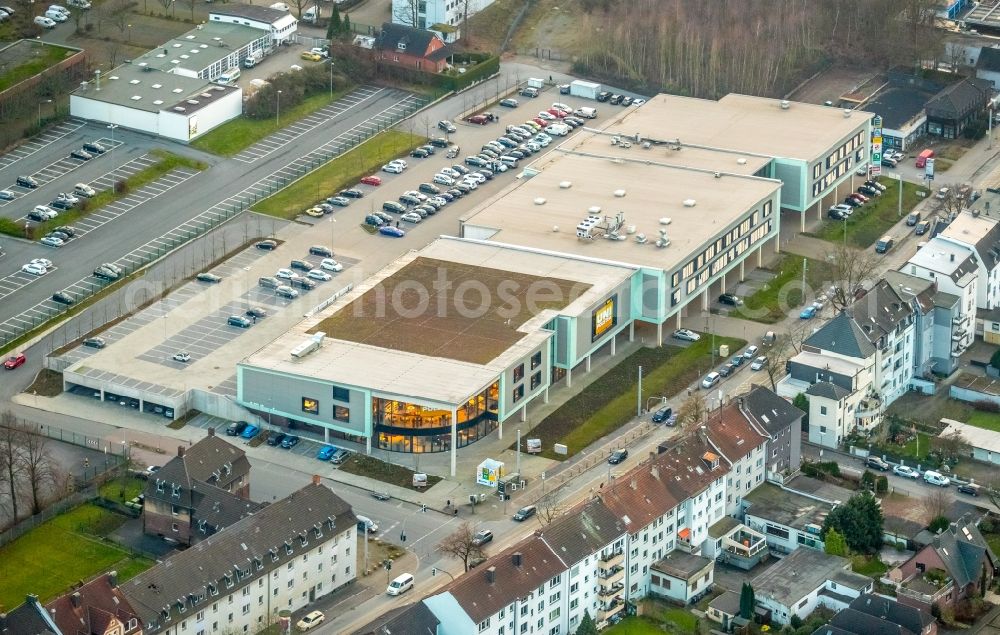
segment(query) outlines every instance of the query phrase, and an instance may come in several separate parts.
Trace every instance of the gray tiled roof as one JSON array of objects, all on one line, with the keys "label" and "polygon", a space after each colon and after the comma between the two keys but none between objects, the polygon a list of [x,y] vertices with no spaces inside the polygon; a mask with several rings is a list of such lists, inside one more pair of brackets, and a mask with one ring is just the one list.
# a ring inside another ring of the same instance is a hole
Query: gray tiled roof
[{"label": "gray tiled roof", "polygon": [[540,537],[567,565],[571,566],[605,547],[628,532],[625,525],[600,499],[594,499],[585,503],[579,510],[559,517],[541,531]]},{"label": "gray tiled roof", "polygon": [[850,608],[863,613],[898,624],[913,633],[922,633],[923,629],[935,621],[933,617],[929,612],[901,603],[889,598],[873,594],[862,594],[851,603]]},{"label": "gray tiled roof", "polygon": [[56,635],[56,630],[49,620],[44,608],[37,602],[37,597],[29,596],[28,601],[11,611],[0,617],[0,632],[4,635]]},{"label": "gray tiled roof", "polygon": [[806,414],[765,386],[755,386],[749,393],[743,396],[744,411],[753,418],[754,422],[766,429],[769,434],[779,434]]},{"label": "gray tiled roof", "polygon": [[392,635],[437,635],[440,622],[431,610],[421,601],[408,606],[399,608],[388,612],[361,628],[355,631],[353,635],[384,635],[388,633]]},{"label": "gray tiled roof", "polygon": [[996,561],[982,535],[974,524],[959,521],[935,537],[931,545],[946,568],[958,585],[963,587],[979,580],[982,565],[992,566],[987,560]]},{"label": "gray tiled roof", "polygon": [[387,22],[382,25],[380,34],[376,41],[376,48],[383,50],[396,50],[400,42],[405,44],[407,53],[419,57],[424,56],[431,41],[438,36],[427,30],[410,27],[405,25]]},{"label": "gray tiled roof", "polygon": [[986,102],[992,91],[991,81],[971,77],[967,77],[945,88],[929,100],[926,106],[927,116],[942,118],[958,118],[977,108],[985,108]]},{"label": "gray tiled roof", "polygon": [[[224,489],[241,477],[246,477],[250,470],[250,464],[243,450],[217,436],[210,434],[190,447],[183,449],[183,456],[177,455],[165,464],[150,480],[145,491],[146,498],[159,500],[189,508],[195,507],[197,502],[194,498],[193,488],[196,482],[201,482],[216,486]],[[179,496],[173,496],[175,488]],[[161,484],[163,492],[159,491]]]},{"label": "gray tiled roof", "polygon": [[825,381],[823,382],[818,382],[810,386],[806,391],[807,395],[819,397],[838,401],[849,395],[850,391],[834,383]]},{"label": "gray tiled roof", "polygon": [[831,625],[835,626],[855,635],[918,635],[900,625],[851,608],[847,608],[837,613],[831,621]]},{"label": "gray tiled roof", "polygon": [[[193,483],[192,496],[193,507],[192,516],[192,534],[196,536],[200,533],[204,535],[209,535],[235,523],[241,519],[262,509],[263,504],[241,498],[214,486],[196,481]],[[206,531],[201,532],[201,522],[206,523]]]},{"label": "gray tiled roof", "polygon": [[[145,633],[156,633],[179,620],[179,603],[183,603],[186,610],[197,610],[223,596],[233,593],[320,543],[326,542],[355,526],[356,520],[350,505],[325,486],[313,483],[272,504],[184,551],[178,553],[122,585],[125,595],[146,626]],[[244,570],[237,574],[237,566]]]},{"label": "gray tiled roof", "polygon": [[808,338],[804,341],[804,345],[861,359],[867,358],[875,352],[875,348],[854,320],[845,312],[841,312]]}]

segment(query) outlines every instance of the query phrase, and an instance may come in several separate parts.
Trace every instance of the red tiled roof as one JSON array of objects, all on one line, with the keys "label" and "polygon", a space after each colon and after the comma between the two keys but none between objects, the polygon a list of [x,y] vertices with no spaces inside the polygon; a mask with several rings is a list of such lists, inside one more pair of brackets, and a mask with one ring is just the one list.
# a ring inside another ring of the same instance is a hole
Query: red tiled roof
[{"label": "red tiled roof", "polygon": [[710,440],[729,461],[735,462],[743,458],[755,448],[766,443],[767,437],[757,431],[741,412],[736,401],[731,403],[712,413],[705,424]]},{"label": "red tiled roof", "polygon": [[[138,618],[119,586],[111,587],[108,574],[102,574],[79,588],[55,599],[45,606],[61,632],[68,635],[85,634],[104,634],[112,619],[118,619],[127,629],[130,619],[137,619],[137,627],[132,631],[139,630]],[[74,595],[79,595],[78,606],[74,606]]]}]

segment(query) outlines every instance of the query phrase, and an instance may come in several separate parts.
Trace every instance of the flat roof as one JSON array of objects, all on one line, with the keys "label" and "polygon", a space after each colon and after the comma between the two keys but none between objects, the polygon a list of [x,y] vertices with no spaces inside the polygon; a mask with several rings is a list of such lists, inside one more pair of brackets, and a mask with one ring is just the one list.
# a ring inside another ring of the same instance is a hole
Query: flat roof
[{"label": "flat roof", "polygon": [[218,96],[239,90],[237,87],[224,87],[209,83],[205,80],[152,69],[148,70],[129,64],[125,64],[101,75],[99,91],[96,82],[88,82],[86,87],[79,87],[72,93],[80,97],[124,106],[150,112],[157,112],[168,109],[188,99],[199,100],[195,96],[205,93]]},{"label": "flat roof", "polygon": [[842,358],[808,351],[802,351],[794,356],[788,361],[802,364],[807,366],[819,368],[825,368],[839,374],[848,375],[855,375],[866,367],[862,364],[858,364]]},{"label": "flat roof", "polygon": [[260,5],[249,5],[231,3],[221,6],[214,6],[210,9],[209,16],[211,21],[215,15],[244,18],[260,22],[266,22],[272,25],[287,17],[295,18],[287,11],[283,11]]},{"label": "flat roof", "polygon": [[145,65],[167,71],[177,67],[197,72],[209,67],[247,45],[257,40],[268,36],[268,32],[247,26],[224,22],[207,22],[154,48],[133,60],[133,64],[139,66]]},{"label": "flat roof", "polygon": [[911,257],[907,264],[916,265],[938,273],[950,276],[959,269],[972,254],[969,248],[935,237],[930,240]]},{"label": "flat roof", "polygon": [[782,109],[782,100],[736,94],[729,94],[717,101],[662,94],[653,97],[640,107],[630,109],[620,121],[608,127],[630,137],[636,134],[664,139],[678,139],[684,144],[713,147],[783,158],[791,158],[809,161],[822,157],[872,117],[872,113],[856,110],[845,116],[843,109],[799,102],[788,102],[788,109]]},{"label": "flat roof", "polygon": [[746,513],[803,531],[807,525],[817,525],[821,528],[828,514],[833,510],[833,505],[779,487],[770,483],[764,483],[743,497],[745,502],[752,503]]},{"label": "flat roof", "polygon": [[939,434],[939,437],[945,437],[949,435],[956,434],[961,435],[968,444],[974,447],[994,452],[1000,452],[1000,435],[993,431],[949,419],[941,419],[941,423],[946,424],[946,428]]},{"label": "flat roof", "polygon": [[[529,166],[534,176],[521,178],[463,217],[467,236],[484,237],[491,231],[490,240],[606,260],[669,270],[690,259],[695,251],[722,234],[726,228],[780,189],[781,181],[746,176],[726,175],[717,178],[710,172],[636,161],[618,160],[556,151]],[[624,214],[623,240],[596,239],[584,240],[577,237],[576,227],[591,214],[612,218],[619,212]],[[666,230],[670,245],[662,249],[655,245],[661,229]],[[648,241],[643,245],[635,240],[642,233]],[[631,236],[625,233],[631,226],[636,230]],[[471,228],[484,228],[480,231],[467,231]],[[619,189],[625,196],[614,195]],[[695,206],[684,205],[689,199]]]},{"label": "flat roof", "polygon": [[924,113],[924,107],[928,100],[935,95],[935,91],[922,90],[916,87],[908,86],[890,86],[878,94],[865,104],[866,109],[882,117],[884,128],[889,129],[900,130],[909,123],[916,123]]},{"label": "flat roof", "polygon": [[[633,268],[541,253],[522,248],[443,237],[419,251],[405,254],[325,309],[304,320],[245,359],[241,365],[350,385],[361,385],[375,391],[450,404],[460,403],[493,382],[508,366],[546,341],[553,333],[542,328],[554,315],[556,306],[565,314],[581,314],[634,274]],[[419,293],[411,289],[423,284],[428,291],[428,309],[411,318],[398,308],[386,306],[383,319],[371,320],[371,301],[375,299],[374,290],[381,286],[389,300],[402,281],[410,281],[402,305],[414,307]],[[472,317],[483,308],[478,291],[468,291],[463,309],[453,302],[463,280],[478,280],[467,287],[488,290],[492,299],[514,297],[522,299],[517,308],[490,305],[481,317]],[[320,349],[302,358],[292,358],[289,351],[319,331],[327,333]],[[531,308],[523,300],[530,295],[527,285],[535,282],[543,292]],[[523,287],[509,287],[511,296],[499,295],[494,291],[501,283]],[[451,287],[448,293],[435,297],[433,284],[438,280],[438,288]],[[355,306],[369,312],[369,317],[353,315]],[[557,292],[567,294],[564,300],[554,301],[551,296]],[[443,298],[444,311],[438,316],[438,297]]]},{"label": "flat roof", "polygon": [[[547,288],[553,297],[537,302],[537,311],[562,309],[591,285],[558,278],[538,276],[420,256],[370,287],[359,296],[314,324],[306,333],[322,332],[332,338],[424,355],[482,364],[491,360],[524,337],[527,333],[517,329],[534,315],[526,303],[497,303],[481,306],[481,289],[495,296],[504,284],[511,284],[515,289]],[[472,288],[478,289],[470,304],[455,291]],[[428,297],[430,302],[424,310],[417,309]],[[448,285],[434,285],[440,279],[448,280]]]},{"label": "flat roof", "polygon": [[845,569],[851,562],[845,558],[826,554],[821,551],[806,547],[800,547],[751,581],[758,598],[769,597],[785,607],[793,606]]}]

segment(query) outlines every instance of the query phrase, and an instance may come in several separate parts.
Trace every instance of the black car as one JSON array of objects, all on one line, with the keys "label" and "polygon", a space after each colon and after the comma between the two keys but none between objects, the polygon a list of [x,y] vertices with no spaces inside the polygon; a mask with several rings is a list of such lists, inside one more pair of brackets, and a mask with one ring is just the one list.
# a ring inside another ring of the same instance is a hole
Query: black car
[{"label": "black car", "polygon": [[930,221],[925,220],[917,223],[915,231],[915,235],[921,235],[925,234],[929,230],[931,225]]},{"label": "black car", "polygon": [[269,434],[266,441],[267,445],[272,446],[277,446],[281,444],[286,437],[284,433],[278,431],[274,431]]},{"label": "black car", "polygon": [[370,226],[377,227],[384,225],[386,221],[377,216],[373,214],[370,214],[365,216],[365,224]]},{"label": "black car", "polygon": [[869,456],[866,461],[866,466],[880,471],[886,472],[890,470],[890,465],[885,461],[881,458],[877,456]]},{"label": "black car", "polygon": [[520,509],[513,515],[512,519],[519,522],[523,521],[535,515],[537,511],[537,507],[533,505],[531,506],[527,506]]},{"label": "black car", "polygon": [[717,371],[719,375],[725,378],[731,375],[735,370],[733,366],[727,365],[720,367]]},{"label": "black car", "polygon": [[84,340],[83,346],[99,349],[105,348],[106,342],[104,338],[100,337],[91,337]]},{"label": "black car", "polygon": [[245,311],[245,315],[252,318],[264,318],[267,314],[265,309],[258,307],[251,307]]},{"label": "black car", "polygon": [[456,199],[453,195],[448,192],[442,192],[437,195],[437,196],[443,199],[448,202],[451,202]]},{"label": "black car", "polygon": [[291,287],[295,288],[299,288],[305,290],[310,290],[315,289],[316,283],[312,280],[302,277],[298,277],[300,278],[295,278],[289,281]]},{"label": "black car", "polygon": [[442,130],[449,133],[453,133],[457,131],[457,127],[451,122],[446,120],[442,120],[437,123],[437,127]]},{"label": "black car", "polygon": [[430,144],[426,144],[421,146],[417,149],[422,149],[430,155],[434,155],[436,151],[435,146],[434,146]]},{"label": "black car", "polygon": [[358,199],[363,198],[364,194],[361,190],[353,189],[347,189],[340,191],[338,195],[347,198],[353,198]]},{"label": "black car", "polygon": [[616,465],[622,463],[628,456],[628,451],[623,449],[612,452],[607,462],[612,465]]},{"label": "black car", "polygon": [[227,428],[225,433],[229,436],[236,436],[240,434],[247,428],[249,424],[244,421],[238,421],[231,423]]},{"label": "black car", "polygon": [[219,276],[211,273],[205,272],[197,274],[196,279],[199,281],[213,283],[218,283],[223,279]]},{"label": "black car", "polygon": [[833,220],[843,220],[846,216],[843,211],[831,208],[827,213],[828,217]]},{"label": "black car", "polygon": [[255,244],[255,248],[263,250],[274,250],[278,246],[277,242],[273,240],[268,239],[266,240],[260,241]]},{"label": "black car", "polygon": [[408,194],[404,194],[399,196],[398,200],[402,203],[408,205],[418,205],[422,202],[420,199],[414,196]]},{"label": "black car", "polygon": [[324,257],[333,257],[334,255],[332,250],[328,247],[320,245],[314,245],[309,248],[309,254]]},{"label": "black car", "polygon": [[979,495],[980,486],[970,483],[962,484],[957,487],[958,492],[970,495],[975,497]]},{"label": "black car", "polygon": [[843,202],[845,204],[850,206],[854,208],[858,208],[862,206],[862,203],[855,199],[850,197],[846,197]]},{"label": "black car", "polygon": [[651,419],[653,423],[661,423],[665,422],[671,418],[672,414],[672,408],[668,406],[664,406],[655,411]]},{"label": "black car", "polygon": [[300,439],[298,436],[292,435],[286,435],[284,439],[281,442],[281,447],[285,449],[290,449],[299,443]]},{"label": "black car", "polygon": [[50,202],[47,206],[52,208],[65,211],[71,209],[75,206],[68,201],[61,199],[57,199]]},{"label": "black car", "polygon": [[54,230],[54,231],[47,233],[46,237],[56,238],[65,242],[70,240],[70,236],[62,232]]},{"label": "black car", "polygon": [[524,159],[527,155],[523,152],[516,149],[513,149],[507,152],[507,156],[512,156],[518,159]]},{"label": "black car", "polygon": [[290,268],[294,270],[309,271],[316,268],[313,264],[307,261],[301,260],[292,260],[290,263]]},{"label": "black car", "polygon": [[76,229],[71,226],[59,226],[54,229],[54,231],[62,233],[72,238],[76,235]]},{"label": "black car", "polygon": [[65,292],[57,292],[52,295],[52,300],[60,304],[67,305],[71,305],[75,303],[75,300]]},{"label": "black car", "polygon": [[436,195],[440,193],[441,189],[432,184],[428,183],[419,183],[418,190],[426,194],[432,194]]},{"label": "black car", "polygon": [[495,176],[493,172],[490,170],[484,168],[477,171],[477,172],[483,176],[488,180],[492,180]]},{"label": "black car", "polygon": [[33,210],[26,215],[27,219],[32,221],[41,222],[47,220],[47,217],[43,216],[40,212]]},{"label": "black car", "polygon": [[416,158],[426,158],[430,155],[427,151],[421,148],[417,148],[410,152],[410,156]]},{"label": "black car", "polygon": [[724,293],[719,296],[718,301],[722,304],[733,306],[739,306],[742,302],[739,297],[734,294],[728,293]]},{"label": "black car", "polygon": [[607,102],[612,95],[609,91],[600,91],[595,99],[599,102]]},{"label": "black car", "polygon": [[387,212],[396,213],[406,213],[406,208],[399,203],[392,201],[388,201],[383,203],[382,209]]},{"label": "black car", "polygon": [[450,144],[448,140],[442,137],[436,137],[428,140],[429,145],[439,148],[447,148]]},{"label": "black car", "polygon": [[451,195],[455,199],[461,198],[465,193],[456,188],[452,188],[448,190],[447,189],[447,193]]},{"label": "black car", "polygon": [[570,94],[570,84],[563,84],[559,85],[559,90],[560,94]]},{"label": "black car", "polygon": [[474,156],[469,156],[464,159],[466,164],[471,165],[478,167],[482,167],[487,163],[482,158]]},{"label": "black car", "polygon": [[87,161],[93,158],[93,155],[84,150],[80,149],[76,149],[70,153],[70,157],[78,159],[83,161]]},{"label": "black car", "polygon": [[34,189],[40,186],[38,183],[33,177],[27,176],[17,176],[15,183],[16,185],[30,189]]},{"label": "black car", "polygon": [[106,148],[99,143],[95,142],[88,142],[83,144],[83,149],[88,152],[94,154],[102,154],[106,152]]}]

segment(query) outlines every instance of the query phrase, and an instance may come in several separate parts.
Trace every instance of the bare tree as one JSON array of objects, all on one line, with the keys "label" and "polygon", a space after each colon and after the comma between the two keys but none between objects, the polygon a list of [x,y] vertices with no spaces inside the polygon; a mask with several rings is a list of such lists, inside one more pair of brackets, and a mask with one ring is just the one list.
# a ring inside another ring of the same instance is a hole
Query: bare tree
[{"label": "bare tree", "polygon": [[18,478],[23,462],[20,437],[21,435],[16,418],[12,412],[4,411],[0,416],[0,464],[3,468],[3,483],[6,487],[8,506],[15,521],[19,518],[19,487]]},{"label": "bare tree", "polygon": [[564,511],[564,506],[558,498],[556,492],[550,492],[545,495],[536,503],[538,521],[543,525],[549,525],[558,516]]},{"label": "bare tree", "polygon": [[831,307],[836,314],[850,306],[869,284],[875,281],[879,275],[881,261],[872,250],[860,251],[841,245],[826,253],[823,266],[824,278],[832,283],[828,293]]},{"label": "bare tree", "polygon": [[946,516],[950,505],[949,497],[944,488],[935,488],[923,497],[921,503],[927,523],[939,517]]},{"label": "bare tree", "polygon": [[43,491],[51,490],[56,481],[56,467],[48,447],[48,438],[40,434],[34,426],[25,424],[21,426],[22,434],[22,473],[27,481],[28,490],[31,496],[32,514],[37,514],[42,511]]},{"label": "bare tree", "polygon": [[682,426],[686,424],[698,424],[704,419],[708,412],[706,394],[699,390],[694,390],[682,403],[678,408],[677,417],[677,425]]},{"label": "bare tree", "polygon": [[940,454],[942,460],[946,461],[955,461],[961,458],[969,456],[970,452],[970,447],[967,441],[959,431],[955,430],[950,433],[941,435],[932,439],[931,444],[933,449]]},{"label": "bare tree", "polygon": [[971,191],[971,187],[967,184],[953,183],[945,186],[935,195],[940,202],[939,209],[950,217],[956,216],[967,208],[969,204],[968,197]]},{"label": "bare tree", "polygon": [[419,24],[419,8],[422,0],[392,0],[392,22],[417,28]]},{"label": "bare tree", "polygon": [[471,562],[483,556],[482,547],[475,541],[476,536],[471,524],[464,521],[454,532],[443,539],[438,545],[438,549],[443,553],[461,561],[465,572],[469,571]]},{"label": "bare tree", "polygon": [[771,347],[768,351],[763,369],[766,373],[773,392],[777,390],[776,383],[787,374],[786,367],[788,361],[794,354],[794,350],[787,335],[782,334],[776,337]]}]

